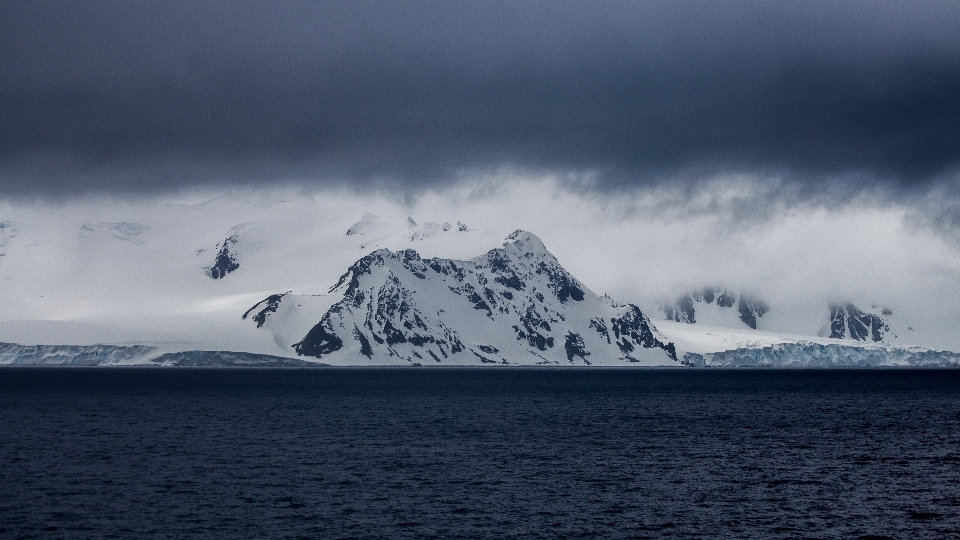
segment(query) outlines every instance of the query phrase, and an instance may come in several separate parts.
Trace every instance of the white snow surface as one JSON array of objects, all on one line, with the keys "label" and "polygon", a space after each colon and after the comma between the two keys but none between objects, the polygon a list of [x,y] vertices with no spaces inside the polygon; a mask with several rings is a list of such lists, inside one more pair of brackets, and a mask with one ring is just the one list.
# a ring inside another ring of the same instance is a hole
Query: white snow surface
[{"label": "white snow surface", "polygon": [[[297,357],[291,346],[299,342],[340,298],[329,291],[348,267],[376,250],[415,249],[421,257],[468,261],[501,245],[505,233],[518,227],[535,225],[568,269],[591,285],[641,307],[666,339],[676,343],[678,356],[798,343],[874,345],[817,336],[829,322],[825,299],[849,300],[865,311],[892,307],[890,338],[880,345],[911,351],[944,349],[960,350],[959,316],[951,303],[935,304],[930,293],[912,304],[908,288],[889,298],[860,292],[845,297],[836,293],[863,274],[847,273],[817,290],[810,268],[794,265],[809,274],[799,281],[789,275],[766,279],[759,293],[772,307],[758,322],[759,331],[748,330],[737,318],[736,309],[714,313],[698,310],[698,325],[668,322],[656,319],[656,301],[663,294],[649,294],[649,284],[664,284],[687,265],[696,249],[666,251],[672,245],[695,240],[689,221],[631,217],[643,214],[610,211],[614,204],[593,211],[580,199],[532,183],[529,192],[505,190],[453,199],[440,197],[412,206],[335,193],[312,194],[283,189],[228,194],[204,199],[159,201],[104,200],[72,205],[19,205],[0,200],[0,342],[28,345],[141,345],[155,348],[156,354],[180,351],[242,351],[257,354]],[[936,241],[898,226],[878,209],[875,222],[886,225],[884,251],[838,255],[866,257],[871,265],[907,276],[919,275],[906,263],[943,247]],[[222,279],[211,279],[206,270],[215,262],[218,246],[235,233],[240,267]],[[262,330],[241,315],[267,296],[290,292]],[[951,283],[957,266],[949,251],[923,266],[932,283]],[[772,232],[743,252],[761,262],[772,252],[760,249],[772,244],[775,253],[793,254]],[[826,240],[837,222],[855,221],[855,214],[827,215],[823,233],[812,234],[804,249]],[[457,313],[462,324],[487,324],[476,312]],[[698,279],[719,270],[705,267],[681,279]],[[900,261],[891,259],[900,243],[910,248]],[[475,342],[491,339],[479,325]],[[475,196],[486,206],[469,206]],[[568,317],[580,321],[589,310]],[[706,235],[701,243],[723,241]],[[688,259],[663,259],[680,253]],[[736,271],[749,271],[746,261]],[[782,232],[786,224],[770,230]]]}]

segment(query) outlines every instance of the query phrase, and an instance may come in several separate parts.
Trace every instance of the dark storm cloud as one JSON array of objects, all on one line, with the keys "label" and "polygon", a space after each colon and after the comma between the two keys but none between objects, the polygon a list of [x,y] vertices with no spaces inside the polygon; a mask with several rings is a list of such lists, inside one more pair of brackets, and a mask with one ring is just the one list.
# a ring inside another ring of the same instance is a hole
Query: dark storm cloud
[{"label": "dark storm cloud", "polygon": [[893,186],[925,185],[960,165],[960,4],[953,2],[700,2],[649,4],[634,2],[368,2],[230,3],[122,2],[4,2],[0,10],[0,190],[7,192],[161,189],[199,182],[244,182],[312,178],[406,186],[444,182],[461,170],[510,166],[528,170],[598,172],[604,185],[651,182],[729,172],[777,173],[808,182],[831,177],[871,178]]}]

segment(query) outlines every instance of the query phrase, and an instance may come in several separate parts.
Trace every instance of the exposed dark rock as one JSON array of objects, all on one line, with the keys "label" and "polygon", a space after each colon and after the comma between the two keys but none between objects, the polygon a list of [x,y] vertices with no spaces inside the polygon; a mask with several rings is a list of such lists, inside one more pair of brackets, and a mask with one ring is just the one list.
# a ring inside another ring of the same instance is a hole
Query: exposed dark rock
[{"label": "exposed dark rock", "polygon": [[388,345],[395,345],[399,343],[404,343],[408,341],[407,338],[403,332],[395,328],[389,320],[383,322],[382,333]]},{"label": "exposed dark rock", "polygon": [[765,302],[758,300],[749,298],[745,295],[741,294],[739,301],[738,308],[740,320],[753,329],[757,329],[757,319],[769,311],[769,307]]},{"label": "exposed dark rock", "polygon": [[[677,360],[674,343],[663,343],[653,335],[649,319],[635,306],[631,306],[629,311],[621,317],[611,319],[611,327],[623,351],[622,343],[631,344],[625,340],[629,338],[635,344],[645,348],[660,348],[666,351],[672,360]],[[622,337],[624,338],[624,342],[619,341]]]},{"label": "exposed dark rock", "polygon": [[591,353],[585,349],[585,345],[582,336],[573,332],[568,332],[565,338],[565,344],[564,346],[568,361],[572,362],[574,356],[578,356],[586,362],[586,356],[589,356]]},{"label": "exposed dark rock", "polygon": [[489,303],[494,306],[497,304],[496,295],[492,289],[488,288],[484,288],[484,295]]},{"label": "exposed dark rock", "polygon": [[208,275],[214,279],[222,279],[228,274],[240,268],[238,259],[234,250],[238,240],[237,234],[233,234],[224,240],[219,250],[213,266],[211,267]]},{"label": "exposed dark rock", "polygon": [[605,337],[607,343],[612,343],[605,323],[602,318],[592,318],[590,321],[590,327],[595,329],[598,333]]},{"label": "exposed dark rock", "polygon": [[425,275],[429,265],[424,262],[416,251],[411,249],[407,249],[402,252],[403,261],[405,266],[410,270],[413,275],[420,279],[426,279]]},{"label": "exposed dark rock", "polygon": [[373,355],[373,351],[370,345],[369,341],[363,334],[358,327],[354,326],[354,336],[356,340],[360,342],[361,346],[361,354],[371,359]]},{"label": "exposed dark rock", "polygon": [[[836,303],[829,306],[830,311],[831,331],[830,337],[841,339],[848,335],[852,339],[859,341],[866,341],[871,340],[875,342],[882,341],[885,334],[890,330],[889,326],[882,317],[874,314],[866,313],[857,308],[853,303]],[[888,316],[892,314],[891,310],[885,309],[880,312]]]},{"label": "exposed dark rock", "polygon": [[732,307],[736,301],[735,297],[731,294],[725,291],[724,291],[718,295],[716,300],[718,306],[723,307]]},{"label": "exposed dark rock", "polygon": [[831,331],[830,338],[841,339],[845,337],[846,328],[845,319],[846,319],[844,310],[839,304],[831,304],[830,309]]},{"label": "exposed dark rock", "polygon": [[762,301],[744,294],[737,295],[720,288],[707,287],[688,294],[682,295],[672,302],[661,304],[660,308],[664,315],[665,319],[693,324],[697,323],[696,310],[698,305],[715,303],[719,308],[730,308],[736,305],[740,320],[750,328],[757,329],[758,319],[769,311],[769,305]]},{"label": "exposed dark rock", "polygon": [[689,297],[681,297],[677,303],[677,312],[678,310],[676,321],[681,321],[688,322],[692,324],[696,322],[695,317],[695,312],[692,299]]},{"label": "exposed dark rock", "polygon": [[705,288],[702,292],[702,297],[704,302],[708,304],[712,303],[715,297],[713,289],[709,288]]},{"label": "exposed dark rock", "polygon": [[583,301],[584,297],[584,292],[580,287],[578,282],[563,269],[553,265],[542,262],[538,265],[538,273],[543,272],[548,276],[552,291],[562,304],[569,299],[576,301]]},{"label": "exposed dark rock", "polygon": [[263,306],[252,318],[257,324],[257,329],[263,326],[269,313],[275,313],[277,310],[283,297],[289,293],[289,291],[286,293],[270,295],[265,299],[259,302],[249,309],[243,314],[242,319],[246,319],[250,313],[257,309],[258,307]]},{"label": "exposed dark rock", "polygon": [[471,352],[482,362],[480,363],[491,364],[496,364],[499,363],[495,360],[493,360],[482,355],[471,349]]},{"label": "exposed dark rock", "polygon": [[[505,286],[519,291],[523,291],[525,287],[525,283],[517,276],[511,273],[511,275],[507,276],[497,276],[494,281]],[[507,290],[506,294],[510,294]]]},{"label": "exposed dark rock", "polygon": [[474,309],[488,311],[488,314],[491,310],[489,306],[470,284],[465,284],[464,288],[467,298],[473,305]]},{"label": "exposed dark rock", "polygon": [[302,340],[294,345],[294,350],[298,355],[315,357],[319,358],[326,354],[335,352],[343,348],[343,342],[334,332],[330,324],[330,318],[331,312],[328,312],[321,321],[321,322],[314,326]]},{"label": "exposed dark rock", "polygon": [[347,291],[345,291],[345,296],[352,296],[359,286],[359,281],[360,277],[366,274],[370,274],[370,270],[373,265],[382,264],[382,257],[379,252],[374,252],[357,261],[340,277],[338,281],[330,290],[331,293],[349,280]]},{"label": "exposed dark rock", "polygon": [[518,340],[526,340],[531,347],[534,347],[543,352],[548,348],[552,348],[554,344],[554,338],[551,336],[545,336],[532,326],[529,321],[524,321],[524,328],[522,329],[514,324],[513,328]]}]

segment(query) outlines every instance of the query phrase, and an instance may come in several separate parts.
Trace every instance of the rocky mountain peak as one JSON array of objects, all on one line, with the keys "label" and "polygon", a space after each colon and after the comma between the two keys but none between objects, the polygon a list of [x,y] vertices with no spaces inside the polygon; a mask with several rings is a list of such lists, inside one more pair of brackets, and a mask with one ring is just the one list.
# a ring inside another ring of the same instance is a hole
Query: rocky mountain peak
[{"label": "rocky mountain peak", "polygon": [[[637,306],[618,305],[595,295],[565,270],[535,235],[519,230],[508,237],[504,245],[472,260],[424,259],[414,250],[392,251],[380,249],[353,263],[330,292],[339,299],[292,349],[299,355],[327,359],[345,357],[375,363],[418,362],[467,364],[474,363],[648,363],[661,365],[677,363],[675,348],[663,338]],[[250,310],[258,326],[270,327],[271,317],[290,296],[274,295]]]}]

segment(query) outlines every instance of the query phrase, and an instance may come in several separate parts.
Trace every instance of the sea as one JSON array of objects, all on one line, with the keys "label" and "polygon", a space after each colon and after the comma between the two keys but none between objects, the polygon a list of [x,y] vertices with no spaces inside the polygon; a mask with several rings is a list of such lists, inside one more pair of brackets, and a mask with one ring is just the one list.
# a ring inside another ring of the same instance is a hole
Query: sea
[{"label": "sea", "polygon": [[875,539],[960,538],[960,370],[870,370],[535,368],[149,368],[0,368],[0,538],[725,538],[838,538]]}]

